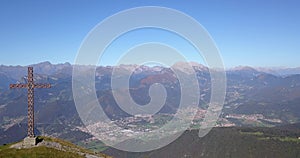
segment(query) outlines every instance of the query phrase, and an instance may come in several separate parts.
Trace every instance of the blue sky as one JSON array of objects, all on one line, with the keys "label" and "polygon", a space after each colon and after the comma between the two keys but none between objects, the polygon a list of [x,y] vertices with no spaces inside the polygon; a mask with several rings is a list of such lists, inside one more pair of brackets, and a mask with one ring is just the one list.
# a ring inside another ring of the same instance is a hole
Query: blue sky
[{"label": "blue sky", "polygon": [[[135,0],[117,1],[112,0],[108,1],[101,0],[55,0],[41,1],[1,0],[0,5],[0,64],[7,65],[27,65],[44,61],[49,61],[53,63],[62,63],[67,62],[74,63],[76,55],[81,43],[90,30],[96,25],[104,19],[120,11],[134,7],[147,6],[159,6],[171,8],[184,12],[198,21],[211,35],[219,49],[224,63],[227,68],[242,65],[275,67],[279,66],[292,67],[300,67],[300,3],[296,0],[267,0],[261,1],[257,0],[212,0],[208,1],[190,0],[186,1],[178,0]],[[113,50],[120,47],[126,47],[125,41],[132,41],[131,45],[139,42],[152,41],[164,42],[173,41],[182,41],[176,37],[165,32],[152,30],[141,30],[121,37],[119,42],[117,41],[111,45],[112,51],[108,51],[101,60],[99,64],[108,65],[113,65],[120,55]],[[182,51],[187,58],[193,61],[202,62],[202,58],[190,48],[184,46]],[[156,37],[163,34],[164,38],[154,38]]]}]

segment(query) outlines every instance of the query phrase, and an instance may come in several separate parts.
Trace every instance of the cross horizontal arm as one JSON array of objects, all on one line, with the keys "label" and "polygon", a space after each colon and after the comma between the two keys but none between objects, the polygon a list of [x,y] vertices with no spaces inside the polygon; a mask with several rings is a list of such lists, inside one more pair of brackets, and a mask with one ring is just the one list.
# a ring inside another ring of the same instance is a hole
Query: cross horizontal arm
[{"label": "cross horizontal arm", "polygon": [[51,88],[51,85],[49,84],[34,84],[34,88]]},{"label": "cross horizontal arm", "polygon": [[28,88],[28,84],[10,84],[10,88],[12,89],[13,88]]}]

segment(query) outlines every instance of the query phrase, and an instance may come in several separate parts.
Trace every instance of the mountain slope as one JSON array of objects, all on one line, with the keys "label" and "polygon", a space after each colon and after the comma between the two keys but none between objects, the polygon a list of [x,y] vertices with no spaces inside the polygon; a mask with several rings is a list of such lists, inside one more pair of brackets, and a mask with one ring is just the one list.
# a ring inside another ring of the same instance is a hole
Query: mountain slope
[{"label": "mountain slope", "polygon": [[198,130],[187,131],[175,141],[168,145],[160,149],[144,153],[130,153],[121,151],[111,148],[103,152],[119,158],[145,158],[143,157],[152,158],[164,157],[179,158],[299,158],[300,156],[300,134],[300,124],[294,124],[296,125],[291,125],[273,128],[247,128],[243,127],[217,128],[213,128],[211,132],[202,138],[198,138]]},{"label": "mountain slope", "polygon": [[22,157],[29,158],[33,157],[58,158],[76,158],[80,157],[85,158],[83,157],[92,158],[111,158],[108,156],[100,153],[96,153],[92,151],[79,147],[73,144],[56,138],[44,137],[38,137],[39,142],[36,147],[28,148],[22,148],[21,146],[22,142],[6,145],[0,146],[0,157]]}]

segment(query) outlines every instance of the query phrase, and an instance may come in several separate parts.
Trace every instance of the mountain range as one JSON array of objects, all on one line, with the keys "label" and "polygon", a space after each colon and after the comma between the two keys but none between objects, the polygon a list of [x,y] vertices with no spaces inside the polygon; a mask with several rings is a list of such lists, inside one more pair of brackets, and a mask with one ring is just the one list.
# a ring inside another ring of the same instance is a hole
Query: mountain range
[{"label": "mountain range", "polygon": [[[242,67],[226,70],[227,82],[227,86],[225,103],[220,117],[217,123],[219,127],[235,126],[242,127],[271,127],[300,122],[300,77],[299,68],[287,69],[277,69]],[[42,135],[57,137],[65,139],[94,149],[103,148],[92,143],[90,141],[93,136],[88,133],[80,119],[75,106],[72,93],[72,73],[73,67],[70,63],[58,64],[52,64],[49,62],[44,62],[38,64],[30,65],[34,67],[34,79],[36,83],[51,83],[52,87],[49,89],[35,89],[35,122],[36,124],[35,133]],[[100,66],[96,68],[95,79],[98,100],[108,116],[113,120],[121,120],[132,116],[123,111],[117,104],[112,94],[111,85],[111,77],[113,68],[117,67],[123,71],[134,70],[129,82],[131,95],[135,102],[141,105],[147,104],[150,100],[148,92],[149,86],[155,83],[160,83],[165,86],[168,95],[165,104],[157,115],[170,115],[175,114],[180,100],[180,85],[171,68],[156,66],[150,67],[142,65],[121,65],[119,66]],[[8,66],[0,65],[0,144],[8,143],[20,140],[26,136],[27,117],[27,94],[26,89],[9,89],[9,83],[26,83],[27,66]],[[191,63],[194,69],[199,83],[201,93],[199,104],[200,109],[205,110],[210,100],[210,89],[211,83],[209,69],[201,64]]]}]

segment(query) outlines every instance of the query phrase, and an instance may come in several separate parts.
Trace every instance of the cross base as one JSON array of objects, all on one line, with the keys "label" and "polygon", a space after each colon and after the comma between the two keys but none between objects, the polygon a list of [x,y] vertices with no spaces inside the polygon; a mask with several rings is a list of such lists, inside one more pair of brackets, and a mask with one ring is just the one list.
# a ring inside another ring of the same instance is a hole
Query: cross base
[{"label": "cross base", "polygon": [[37,143],[37,137],[25,137],[23,141],[23,147],[28,148],[36,145]]}]

